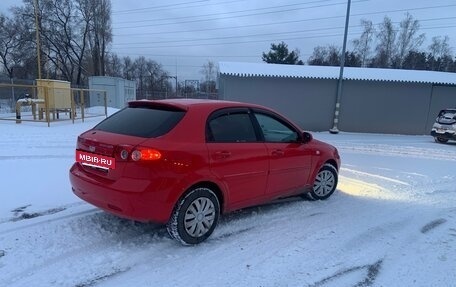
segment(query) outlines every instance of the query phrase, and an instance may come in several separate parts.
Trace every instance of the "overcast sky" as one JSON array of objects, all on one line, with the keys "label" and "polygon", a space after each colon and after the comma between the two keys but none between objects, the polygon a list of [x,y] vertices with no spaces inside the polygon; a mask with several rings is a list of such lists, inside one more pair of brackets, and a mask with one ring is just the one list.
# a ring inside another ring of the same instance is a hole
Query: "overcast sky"
[{"label": "overcast sky", "polygon": [[[249,0],[179,0],[161,1],[139,0],[112,0],[113,40],[111,50],[121,56],[144,56],[159,62],[172,75],[176,74],[180,80],[201,78],[201,66],[209,60],[216,62],[224,61],[261,62],[261,53],[269,51],[270,43],[286,42],[291,50],[296,48],[300,50],[302,60],[307,61],[315,46],[331,44],[342,46],[347,0],[293,0],[271,1]],[[374,24],[380,23],[386,15],[397,25],[402,20],[407,12],[420,21],[421,27],[420,32],[426,34],[426,41],[421,48],[426,49],[432,37],[449,35],[454,54],[456,51],[456,0],[352,0],[349,32],[348,39],[352,40],[360,35],[361,30],[359,24],[361,19],[372,20]],[[22,4],[19,0],[0,0],[0,11],[5,12],[9,6]],[[348,49],[354,48],[349,41]]]}]

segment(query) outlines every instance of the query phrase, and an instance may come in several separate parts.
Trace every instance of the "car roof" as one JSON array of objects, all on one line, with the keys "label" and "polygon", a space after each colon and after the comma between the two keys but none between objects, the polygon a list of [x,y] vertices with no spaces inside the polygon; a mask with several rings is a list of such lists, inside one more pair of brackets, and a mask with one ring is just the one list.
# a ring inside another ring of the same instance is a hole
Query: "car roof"
[{"label": "car roof", "polygon": [[133,101],[129,102],[129,106],[147,105],[154,106],[175,107],[184,110],[188,110],[194,107],[197,107],[205,109],[216,109],[232,107],[243,107],[260,108],[270,110],[270,109],[260,105],[249,103],[240,102],[232,101],[219,100],[199,99],[176,98],[176,99],[145,100],[141,100]]}]

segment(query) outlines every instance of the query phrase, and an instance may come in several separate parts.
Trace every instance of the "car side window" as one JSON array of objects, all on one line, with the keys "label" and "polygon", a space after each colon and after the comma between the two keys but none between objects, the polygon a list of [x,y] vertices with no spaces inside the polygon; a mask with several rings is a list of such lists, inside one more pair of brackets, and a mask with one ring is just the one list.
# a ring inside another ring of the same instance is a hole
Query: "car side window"
[{"label": "car side window", "polygon": [[222,114],[214,118],[210,119],[208,126],[208,131],[207,140],[210,142],[256,142],[257,138],[250,116],[247,112],[238,112],[236,113],[228,113]]},{"label": "car side window", "polygon": [[299,138],[298,133],[292,128],[278,119],[269,115],[261,113],[255,113],[255,116],[259,124],[263,134],[266,142],[297,142]]}]

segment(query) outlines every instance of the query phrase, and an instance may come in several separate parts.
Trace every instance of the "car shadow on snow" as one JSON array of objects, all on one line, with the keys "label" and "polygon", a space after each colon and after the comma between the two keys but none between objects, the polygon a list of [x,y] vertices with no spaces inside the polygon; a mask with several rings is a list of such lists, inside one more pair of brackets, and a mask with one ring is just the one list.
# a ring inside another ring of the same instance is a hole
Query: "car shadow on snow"
[{"label": "car shadow on snow", "polygon": [[[310,201],[308,198],[299,196],[294,196],[276,200],[271,202],[256,206],[249,207],[225,214],[220,217],[218,225],[214,233],[209,240],[221,240],[241,234],[248,232],[260,227],[258,226],[255,217],[263,215],[269,215],[273,216],[274,211],[279,211],[284,208],[292,206],[292,205],[301,203],[304,201]],[[303,216],[311,217],[319,215],[324,213],[318,212],[314,212]],[[236,224],[242,221],[242,224]]]},{"label": "car shadow on snow", "polygon": [[126,242],[131,239],[142,236],[163,238],[167,236],[166,230],[163,225],[152,223],[147,223],[121,218],[107,212],[102,211],[88,215],[84,217],[78,218],[75,224],[80,233],[89,233],[93,234],[96,230],[97,236],[116,241],[120,243],[124,241]]},{"label": "car shadow on snow", "polygon": [[456,141],[449,141],[445,143],[439,143],[434,141],[436,140],[430,140],[430,142],[433,142],[439,145],[441,145],[446,146],[444,145],[456,146]]}]

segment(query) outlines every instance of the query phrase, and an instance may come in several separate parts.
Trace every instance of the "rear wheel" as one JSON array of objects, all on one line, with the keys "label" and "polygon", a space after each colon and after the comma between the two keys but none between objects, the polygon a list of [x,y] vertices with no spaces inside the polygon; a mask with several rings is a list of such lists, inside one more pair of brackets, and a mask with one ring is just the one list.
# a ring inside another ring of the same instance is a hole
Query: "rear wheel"
[{"label": "rear wheel", "polygon": [[319,171],[316,176],[313,186],[312,190],[307,195],[314,200],[323,200],[329,198],[334,192],[337,186],[338,180],[338,174],[337,170],[334,166],[329,164],[325,164]]},{"label": "rear wheel", "polygon": [[448,141],[449,140],[444,138],[438,137],[436,137],[434,138],[436,142],[441,143],[447,143]]},{"label": "rear wheel", "polygon": [[210,188],[197,188],[192,190],[182,199],[178,202],[167,225],[167,230],[171,237],[179,241],[185,245],[197,244],[202,242],[210,236],[215,228],[219,217],[220,209],[218,198]]}]

